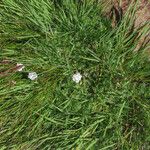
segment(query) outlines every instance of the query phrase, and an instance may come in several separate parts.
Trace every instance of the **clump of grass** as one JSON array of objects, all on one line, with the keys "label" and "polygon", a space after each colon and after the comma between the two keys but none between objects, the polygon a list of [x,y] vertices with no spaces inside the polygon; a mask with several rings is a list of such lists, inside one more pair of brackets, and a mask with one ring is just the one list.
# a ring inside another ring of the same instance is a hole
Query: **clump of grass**
[{"label": "clump of grass", "polygon": [[[0,94],[0,146],[3,150],[8,149],[29,149],[33,150],[38,149],[47,150],[56,149],[60,150],[77,149],[81,150],[130,149],[149,149],[150,139],[150,93],[150,66],[147,58],[144,53],[146,46],[140,48],[139,52],[134,52],[139,39],[139,29],[133,29],[134,12],[134,8],[129,10],[122,20],[115,28],[112,28],[110,20],[104,16],[101,3],[94,0],[75,1],[71,0],[59,1],[53,0],[26,0],[22,1],[12,0],[3,0],[0,4],[0,46],[1,50],[0,57],[1,61]],[[24,65],[25,69],[21,72],[10,70],[2,77],[2,72],[15,66],[17,62]],[[77,72],[81,73],[82,77],[79,83],[75,83],[71,77]],[[33,81],[27,78],[27,74],[34,71],[38,74],[38,78]],[[146,26],[143,30],[145,32]]]}]

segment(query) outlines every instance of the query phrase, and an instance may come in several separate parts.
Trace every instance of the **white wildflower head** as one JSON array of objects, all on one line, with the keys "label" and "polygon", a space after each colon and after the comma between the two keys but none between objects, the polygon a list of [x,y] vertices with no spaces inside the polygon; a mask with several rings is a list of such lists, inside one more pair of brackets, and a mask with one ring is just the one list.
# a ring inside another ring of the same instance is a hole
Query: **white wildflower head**
[{"label": "white wildflower head", "polygon": [[72,76],[72,80],[77,83],[79,83],[82,78],[82,75],[78,72],[76,73]]},{"label": "white wildflower head", "polygon": [[33,80],[37,79],[38,76],[36,72],[31,72],[28,74],[28,78],[31,80]]},{"label": "white wildflower head", "polygon": [[19,63],[17,63],[16,67],[17,65],[17,71],[19,71],[19,72],[23,70],[25,67],[23,64]]}]

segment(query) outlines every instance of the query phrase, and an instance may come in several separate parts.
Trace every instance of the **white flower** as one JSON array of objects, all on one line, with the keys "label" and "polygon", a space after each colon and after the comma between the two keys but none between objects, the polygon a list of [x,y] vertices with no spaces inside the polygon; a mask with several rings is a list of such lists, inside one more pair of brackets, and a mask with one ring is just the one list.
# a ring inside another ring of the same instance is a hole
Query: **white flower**
[{"label": "white flower", "polygon": [[78,72],[72,76],[72,80],[77,83],[79,83],[82,77],[82,75]]},{"label": "white flower", "polygon": [[32,80],[35,80],[38,76],[36,72],[31,72],[28,74],[28,78]]},{"label": "white flower", "polygon": [[16,67],[17,65],[17,71],[21,72],[25,67],[23,64],[17,63]]}]

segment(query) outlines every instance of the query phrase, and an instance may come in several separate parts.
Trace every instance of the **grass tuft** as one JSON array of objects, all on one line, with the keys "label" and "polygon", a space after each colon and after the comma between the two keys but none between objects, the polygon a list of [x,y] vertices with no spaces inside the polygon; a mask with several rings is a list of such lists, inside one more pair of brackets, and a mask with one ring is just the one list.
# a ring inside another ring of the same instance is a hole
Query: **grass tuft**
[{"label": "grass tuft", "polygon": [[[81,1],[75,0],[26,0],[22,1],[18,0],[2,0],[0,4],[0,100],[0,148],[3,150],[11,149],[18,150],[34,150],[38,149],[43,150],[62,149],[66,150],[73,149],[86,150],[133,149],[131,150],[143,149],[147,150],[150,149],[150,98],[150,70],[149,59],[145,54],[148,45],[142,46],[138,52],[134,51],[139,41],[140,37],[139,30],[148,31],[147,25],[140,29],[133,29],[135,8],[131,6],[121,21],[113,28],[111,24],[111,20],[104,15],[104,11],[101,2],[94,0],[85,0]],[[72,80],[72,76],[78,71],[82,76],[81,80],[78,84]],[[28,78],[28,72],[35,72],[39,75],[36,80],[32,81]],[[24,71],[18,72],[16,69],[16,63],[22,63],[25,67]]]}]

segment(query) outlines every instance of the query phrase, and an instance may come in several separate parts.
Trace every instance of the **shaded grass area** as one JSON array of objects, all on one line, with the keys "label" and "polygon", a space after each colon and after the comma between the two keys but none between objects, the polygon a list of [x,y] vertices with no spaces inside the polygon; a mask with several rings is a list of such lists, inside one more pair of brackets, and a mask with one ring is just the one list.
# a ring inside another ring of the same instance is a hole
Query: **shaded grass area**
[{"label": "shaded grass area", "polygon": [[[0,146],[2,150],[13,149],[50,150],[55,149],[60,150],[77,149],[81,150],[130,149],[136,150],[144,148],[148,150],[150,142],[150,87],[150,67],[148,58],[144,52],[147,48],[146,46],[141,47],[139,52],[134,52],[140,37],[139,30],[143,30],[142,34],[148,30],[146,25],[143,29],[133,29],[134,17],[135,8],[131,7],[118,25],[113,29],[110,20],[104,16],[103,11],[104,7],[101,3],[94,0],[75,1],[71,0],[60,1],[40,0],[27,0],[23,1],[11,0],[0,1],[0,61],[8,60],[12,63],[1,63],[0,68],[1,72],[19,63],[25,64],[25,70],[22,72],[10,72],[0,77]],[[38,73],[38,77],[36,81],[31,81],[26,77],[29,71],[34,71]],[[81,73],[83,77],[79,84],[72,81],[72,77],[77,71]]]}]

